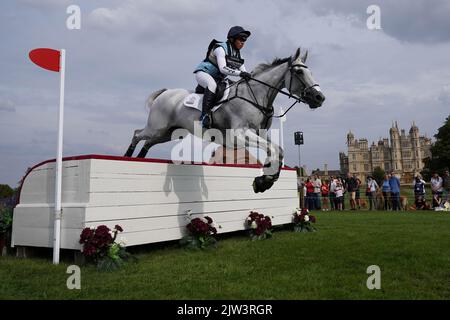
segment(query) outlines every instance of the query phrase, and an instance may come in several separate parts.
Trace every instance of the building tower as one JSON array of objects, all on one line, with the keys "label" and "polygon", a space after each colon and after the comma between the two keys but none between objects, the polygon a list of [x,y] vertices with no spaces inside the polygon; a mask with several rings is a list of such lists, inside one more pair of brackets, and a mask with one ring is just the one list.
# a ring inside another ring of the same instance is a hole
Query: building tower
[{"label": "building tower", "polygon": [[414,121],[409,132],[412,148],[412,157],[414,162],[414,166],[416,173],[420,172],[423,168],[423,164],[422,160],[424,157],[420,143],[419,128],[415,125]]},{"label": "building tower", "polygon": [[349,133],[347,135],[347,142],[348,146],[350,146],[354,143],[355,137],[354,139],[354,135],[350,130]]},{"label": "building tower", "polygon": [[402,171],[402,162],[401,147],[401,143],[398,126],[397,121],[395,123],[395,126],[393,122],[391,129],[390,127],[390,137],[392,149],[391,148],[392,158],[392,167],[391,169],[395,171]]}]

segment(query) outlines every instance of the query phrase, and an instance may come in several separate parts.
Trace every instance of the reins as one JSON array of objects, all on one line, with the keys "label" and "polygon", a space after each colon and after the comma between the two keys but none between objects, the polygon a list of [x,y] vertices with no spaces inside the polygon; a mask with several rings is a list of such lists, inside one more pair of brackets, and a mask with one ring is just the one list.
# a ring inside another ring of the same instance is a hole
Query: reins
[{"label": "reins", "polygon": [[[318,83],[307,87],[304,82],[292,69],[297,65],[293,65],[289,59],[288,63],[290,75],[291,77],[289,87],[289,92],[285,92],[285,91],[269,84],[265,82],[252,77],[248,79],[242,79],[229,85],[226,89],[236,86],[235,95],[224,100],[217,102],[217,104],[221,104],[229,102],[237,98],[245,101],[251,104],[255,107],[267,118],[265,125],[266,128],[268,123],[271,118],[281,118],[287,114],[295,104],[306,101],[303,98],[306,91],[315,86],[318,86]],[[290,99],[292,98],[296,100],[289,107],[285,112],[280,115],[274,115],[274,109],[273,105],[266,107],[258,103],[256,96],[253,91],[251,86],[249,85],[249,81],[254,81],[272,89],[286,96]],[[303,89],[301,97],[298,97],[290,93],[292,82],[293,76],[303,84],[305,88]],[[250,91],[254,101],[238,95],[238,91],[239,85],[245,82]]]}]

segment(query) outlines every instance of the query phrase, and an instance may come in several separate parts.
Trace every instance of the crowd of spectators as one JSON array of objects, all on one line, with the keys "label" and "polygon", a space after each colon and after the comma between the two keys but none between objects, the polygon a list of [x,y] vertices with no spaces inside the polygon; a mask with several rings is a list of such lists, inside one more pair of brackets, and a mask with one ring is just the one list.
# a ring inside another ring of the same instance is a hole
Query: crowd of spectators
[{"label": "crowd of spectators", "polygon": [[[346,205],[345,198],[348,197],[349,210],[359,210],[361,209],[393,211],[415,209],[415,210],[439,208],[449,204],[450,183],[449,170],[445,168],[442,178],[436,171],[430,181],[432,203],[428,204],[426,200],[426,183],[419,174],[415,177],[412,188],[414,193],[414,202],[413,206],[409,206],[407,197],[400,196],[401,186],[399,177],[395,175],[393,171],[385,175],[382,181],[377,182],[375,178],[371,176],[367,177],[364,187],[357,175],[348,173],[346,177],[336,176],[331,176],[327,179],[321,180],[317,174],[307,178],[305,182],[299,182],[299,191],[303,192],[304,202],[304,206],[310,210],[319,210],[326,211],[335,210],[339,211],[344,210]],[[365,188],[365,198],[361,200],[360,191]]]}]

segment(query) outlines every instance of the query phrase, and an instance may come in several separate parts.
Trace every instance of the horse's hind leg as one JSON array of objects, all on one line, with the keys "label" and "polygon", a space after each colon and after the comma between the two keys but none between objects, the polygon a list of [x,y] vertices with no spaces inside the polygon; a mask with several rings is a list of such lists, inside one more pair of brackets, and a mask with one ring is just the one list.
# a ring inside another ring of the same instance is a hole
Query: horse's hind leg
[{"label": "horse's hind leg", "polygon": [[140,136],[140,133],[142,133],[143,129],[137,129],[139,130],[135,130],[132,140],[132,141],[127,150],[124,156],[127,157],[131,157],[137,145],[143,138],[144,137]]},{"label": "horse's hind leg", "polygon": [[144,145],[141,150],[137,156],[137,158],[145,158],[149,150],[152,146],[156,144],[151,139],[146,141]]},{"label": "horse's hind leg", "polygon": [[171,136],[170,131],[166,131],[168,132],[151,133],[153,134],[146,135],[147,137],[144,145],[138,155],[137,158],[145,158],[150,148],[155,145],[161,143],[167,142],[171,140]]}]

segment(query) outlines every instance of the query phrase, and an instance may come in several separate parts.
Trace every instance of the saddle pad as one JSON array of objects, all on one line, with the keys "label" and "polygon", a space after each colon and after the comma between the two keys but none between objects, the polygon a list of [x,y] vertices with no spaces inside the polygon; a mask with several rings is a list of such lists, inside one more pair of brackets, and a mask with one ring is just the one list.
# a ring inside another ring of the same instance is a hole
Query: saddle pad
[{"label": "saddle pad", "polygon": [[[203,94],[191,93],[185,97],[183,101],[184,106],[186,107],[198,109],[198,110],[202,111],[202,108]],[[227,99],[230,91],[230,88],[226,88],[223,95],[222,99],[219,102],[223,101]],[[216,111],[219,107],[220,108],[222,104],[218,104],[212,108],[212,112]]]}]

